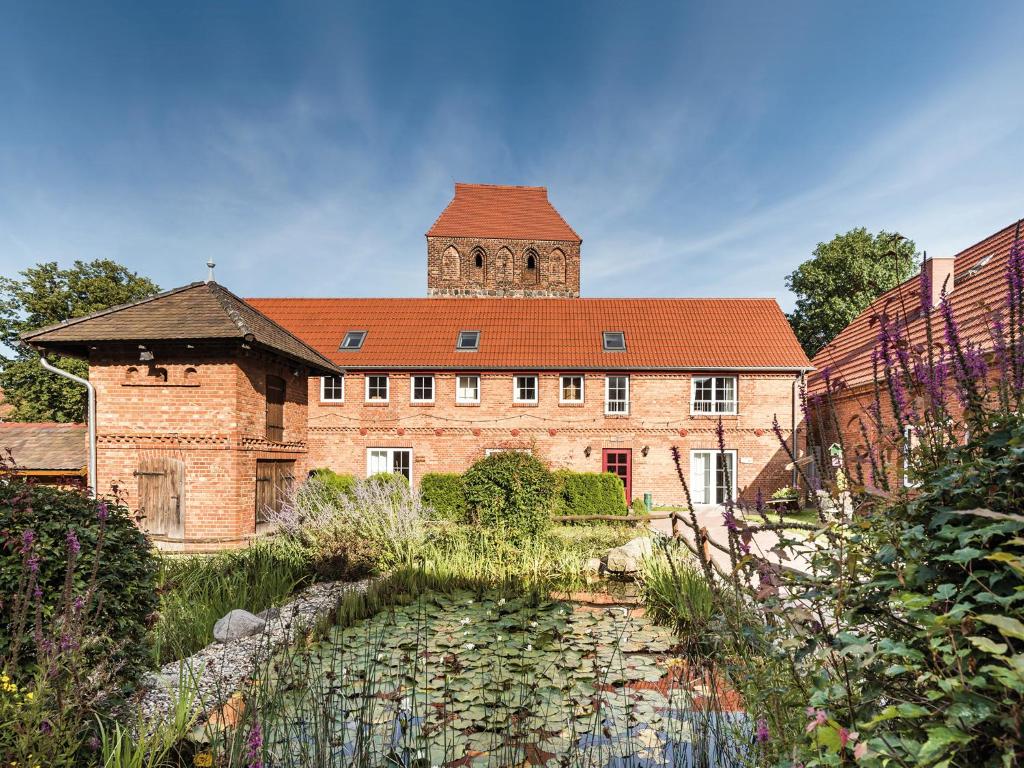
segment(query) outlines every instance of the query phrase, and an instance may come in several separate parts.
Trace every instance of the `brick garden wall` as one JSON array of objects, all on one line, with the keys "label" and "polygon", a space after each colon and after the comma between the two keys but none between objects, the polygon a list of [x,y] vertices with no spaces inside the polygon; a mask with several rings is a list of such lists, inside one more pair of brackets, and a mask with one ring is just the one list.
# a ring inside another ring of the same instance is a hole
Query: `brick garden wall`
[{"label": "brick garden wall", "polygon": [[[428,296],[473,296],[578,297],[580,293],[580,243],[575,241],[556,241],[428,237]],[[526,268],[527,252],[531,249],[537,254],[537,267],[532,272]],[[475,267],[475,249],[480,249],[484,258],[482,268]]]},{"label": "brick garden wall", "polygon": [[[481,373],[481,405],[455,404],[455,373],[435,373],[435,404],[410,404],[410,374],[391,373],[389,404],[364,404],[364,375],[350,372],[345,379],[345,403],[320,403],[319,379],[310,379],[310,465],[364,477],[367,447],[412,448],[414,483],[426,472],[462,472],[492,448],[528,448],[553,467],[585,471],[601,471],[602,448],[630,448],[632,452],[634,498],[652,492],[656,504],[682,504],[684,499],[671,456],[672,445],[683,451],[684,471],[689,482],[689,449],[717,449],[716,416],[690,416],[690,375],[681,374],[633,374],[630,378],[630,416],[604,415],[604,373],[586,374],[584,405],[559,404],[559,377],[555,374],[540,374],[538,405],[512,403],[512,373]],[[767,494],[790,481],[786,457],[771,429],[772,418],[776,413],[789,440],[794,376],[787,374],[739,374],[739,415],[723,417],[726,448],[737,450],[738,486],[743,497],[752,501],[758,488]]]},{"label": "brick garden wall", "polygon": [[[97,487],[102,494],[116,484],[133,510],[139,506],[138,479],[135,473],[143,458],[173,458],[185,463],[186,488],[184,537],[215,540],[189,545],[188,549],[217,549],[244,542],[255,530],[255,465],[257,459],[296,459],[296,476],[303,477],[307,469],[306,371],[295,377],[294,367],[260,352],[223,348],[185,349],[178,345],[164,350],[154,347],[155,363],[138,363],[138,349],[96,353],[90,363],[90,379],[97,389]],[[265,377],[269,372],[286,380],[285,443],[272,443],[265,439]]]}]

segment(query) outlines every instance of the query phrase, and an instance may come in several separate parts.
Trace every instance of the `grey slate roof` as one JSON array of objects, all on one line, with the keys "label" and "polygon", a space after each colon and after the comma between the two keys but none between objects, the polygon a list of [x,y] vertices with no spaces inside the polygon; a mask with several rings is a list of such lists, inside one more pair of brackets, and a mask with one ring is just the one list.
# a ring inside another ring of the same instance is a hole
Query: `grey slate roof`
[{"label": "grey slate roof", "polygon": [[88,460],[86,429],[85,424],[69,423],[38,423],[0,422],[0,450],[6,455],[9,449],[18,470],[43,470],[77,472],[84,470]]}]

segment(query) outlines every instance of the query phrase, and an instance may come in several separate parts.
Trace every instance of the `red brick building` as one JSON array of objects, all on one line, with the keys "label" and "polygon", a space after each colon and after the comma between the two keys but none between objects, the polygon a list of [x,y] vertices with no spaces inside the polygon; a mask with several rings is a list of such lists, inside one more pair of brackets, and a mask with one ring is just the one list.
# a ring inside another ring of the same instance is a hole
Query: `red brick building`
[{"label": "red brick building", "polygon": [[[813,451],[820,455],[830,443],[841,443],[848,471],[861,474],[870,482],[868,451],[885,457],[891,482],[904,482],[903,439],[893,414],[890,399],[883,389],[880,420],[870,415],[875,399],[875,376],[872,355],[879,347],[879,337],[883,322],[892,324],[912,350],[926,347],[926,310],[931,311],[937,353],[944,347],[943,322],[936,309],[945,290],[962,340],[990,350],[992,346],[992,319],[1005,311],[1007,289],[1006,276],[1008,259],[1014,242],[1021,236],[1023,220],[1013,223],[954,256],[927,258],[921,272],[878,298],[812,359],[815,370],[808,378],[808,394],[815,400],[826,396],[826,378],[832,382],[833,395],[811,408],[809,435]],[[948,400],[956,416],[957,404],[951,396]],[[922,291],[922,274],[926,280],[927,291]]]},{"label": "red brick building", "polygon": [[[493,450],[529,450],[555,468],[615,472],[623,478],[630,499],[651,493],[656,504],[680,504],[684,499],[669,449],[677,445],[696,503],[720,503],[728,476],[732,492],[746,499],[789,483],[786,457],[771,427],[776,416],[788,442],[798,421],[797,386],[810,365],[774,299],[579,299],[581,240],[551,205],[543,188],[458,184],[453,200],[427,233],[428,299],[239,299],[215,284],[197,284],[138,304],[31,334],[25,340],[45,350],[88,357],[97,391],[100,456],[97,486],[116,481],[151,520],[170,518],[171,538],[197,545],[242,541],[256,531],[261,509],[277,499],[259,495],[261,472],[286,470],[263,481],[274,489],[318,466],[362,477],[380,471],[402,472],[415,484],[427,472],[460,472]],[[271,378],[284,384],[284,430],[273,429],[267,397]],[[726,458],[720,459],[715,425],[722,419]]]}]

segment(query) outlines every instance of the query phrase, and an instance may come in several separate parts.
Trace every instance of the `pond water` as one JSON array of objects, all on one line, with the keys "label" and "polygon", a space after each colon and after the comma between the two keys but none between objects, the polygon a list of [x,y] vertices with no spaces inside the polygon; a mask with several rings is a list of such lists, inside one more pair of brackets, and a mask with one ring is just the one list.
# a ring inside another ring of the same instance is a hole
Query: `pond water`
[{"label": "pond water", "polygon": [[507,597],[499,594],[475,595],[468,593],[429,593],[346,628],[335,628],[324,641],[282,663],[262,688],[268,695],[260,707],[265,740],[275,756],[274,765],[433,766],[579,765],[624,768],[647,766],[732,766],[750,739],[747,721],[730,706],[710,702],[709,681],[677,657],[671,633],[624,606],[589,606],[554,600]]}]

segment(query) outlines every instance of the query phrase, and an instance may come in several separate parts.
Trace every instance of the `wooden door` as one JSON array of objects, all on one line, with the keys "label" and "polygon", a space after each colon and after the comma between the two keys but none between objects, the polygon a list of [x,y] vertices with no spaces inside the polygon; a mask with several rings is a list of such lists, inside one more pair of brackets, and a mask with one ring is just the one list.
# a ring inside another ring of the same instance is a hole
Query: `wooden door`
[{"label": "wooden door", "polygon": [[183,461],[173,458],[158,457],[142,459],[135,474],[138,478],[139,510],[143,530],[155,535],[159,535],[174,539],[182,539],[184,532],[185,502],[185,465]]},{"label": "wooden door", "polygon": [[631,486],[631,449],[602,449],[602,471],[610,472],[619,476],[623,483],[625,490],[626,503],[627,507],[632,499]]},{"label": "wooden door", "polygon": [[294,479],[295,461],[257,460],[256,465],[256,491],[255,520],[257,525],[268,522],[275,513],[279,512],[290,493]]}]

